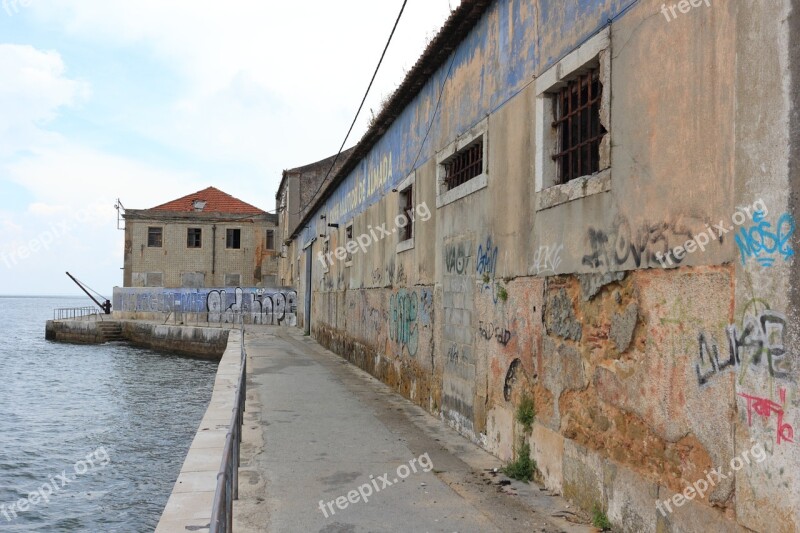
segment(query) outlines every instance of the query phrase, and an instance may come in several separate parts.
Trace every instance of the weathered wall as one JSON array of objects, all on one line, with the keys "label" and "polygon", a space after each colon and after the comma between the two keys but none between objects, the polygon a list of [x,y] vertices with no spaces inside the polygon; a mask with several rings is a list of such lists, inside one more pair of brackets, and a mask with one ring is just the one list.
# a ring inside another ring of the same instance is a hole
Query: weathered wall
[{"label": "weathered wall", "polygon": [[[599,504],[623,531],[735,531],[739,525],[758,531],[800,530],[800,454],[794,434],[800,402],[797,387],[798,291],[793,283],[796,202],[788,171],[793,141],[789,124],[793,56],[789,55],[790,0],[703,3],[668,23],[658,1],[621,2],[601,1],[498,0],[469,35],[440,70],[311,221],[311,228],[295,241],[295,254],[313,238],[312,332],[323,343],[380,378],[503,459],[511,459],[520,438],[529,438],[545,484],[588,508]],[[602,157],[609,167],[600,175],[562,187],[537,189],[534,174],[537,147],[546,140],[536,136],[537,110],[537,79],[609,20],[608,42],[599,59],[609,97],[601,116],[609,133]],[[487,120],[488,186],[437,209],[437,153],[482,120]],[[415,221],[413,248],[398,251],[396,233],[370,242],[367,250],[354,253],[352,263],[316,261],[326,239],[329,251],[345,244],[344,227],[352,221],[356,237],[385,224],[391,232],[400,207],[392,188],[411,175],[415,181],[415,203],[429,206],[431,219]],[[672,498],[715,468],[727,474],[702,496],[662,513],[656,503]],[[513,416],[521,395],[532,395],[538,415],[531,436],[524,436]],[[766,459],[733,472],[729,465],[758,442],[768,451]],[[660,263],[658,256],[691,240],[698,244],[672,266]],[[320,214],[341,225],[338,231],[319,224]],[[439,110],[432,123],[440,88],[446,80]],[[430,123],[429,142],[420,146]]]},{"label": "weathered wall", "polygon": [[103,334],[98,325],[97,321],[91,320],[71,320],[67,321],[47,320],[45,328],[45,338],[48,340],[73,344],[101,344],[105,342]]},{"label": "weathered wall", "polygon": [[796,96],[800,62],[796,45],[790,56],[790,40],[798,38],[798,1],[763,2],[745,1],[738,11],[737,71],[736,142],[735,174],[741,178],[736,184],[735,197],[738,204],[755,195],[763,197],[771,209],[759,223],[749,222],[736,233],[734,320],[728,329],[728,346],[720,346],[720,354],[733,364],[736,407],[735,446],[739,451],[754,441],[764,442],[771,455],[762,468],[741,470],[735,481],[736,509],[740,523],[755,530],[800,531],[800,445],[793,432],[800,422],[799,365],[797,358],[800,303],[798,299],[797,262],[794,258],[795,224],[798,206],[798,185],[790,183],[790,154],[798,148],[798,128],[790,126],[790,119],[798,117],[790,99]]},{"label": "weathered wall", "polygon": [[[226,286],[226,275],[239,275],[239,285],[264,287],[277,285],[280,247],[278,227],[258,217],[253,220],[239,220],[241,216],[223,219],[195,218],[185,215],[179,218],[141,218],[132,210],[126,218],[125,239],[125,262],[124,283],[126,287],[162,286],[171,288],[188,287],[209,287]],[[226,229],[241,229],[241,247],[237,249],[226,249]],[[162,227],[162,247],[148,247],[148,227]],[[201,228],[201,248],[187,248],[187,228]],[[269,229],[274,232],[274,250],[266,249],[266,233]],[[161,282],[157,285],[148,285],[147,274],[161,274]],[[187,276],[191,276],[192,282],[187,283]]]},{"label": "weathered wall", "polygon": [[[222,357],[228,341],[229,329],[191,326],[169,326],[160,324],[123,320],[116,320],[104,323],[119,325],[121,339],[134,345],[158,351],[174,353],[201,358],[218,360]],[[46,340],[74,344],[101,344],[106,342],[101,326],[104,322],[93,320],[70,320],[54,321],[46,322]]]},{"label": "weathered wall", "polygon": [[160,351],[170,352],[197,357],[219,360],[225,351],[227,344],[230,330],[223,328],[195,327],[187,326],[173,326],[125,320],[120,322],[124,339],[134,345]]},{"label": "weathered wall", "polygon": [[114,318],[125,319],[221,323],[237,323],[242,315],[245,323],[252,324],[283,325],[292,326],[296,325],[297,302],[297,291],[289,288],[280,289],[244,288],[169,289],[165,288],[125,288],[115,287],[113,295]]}]

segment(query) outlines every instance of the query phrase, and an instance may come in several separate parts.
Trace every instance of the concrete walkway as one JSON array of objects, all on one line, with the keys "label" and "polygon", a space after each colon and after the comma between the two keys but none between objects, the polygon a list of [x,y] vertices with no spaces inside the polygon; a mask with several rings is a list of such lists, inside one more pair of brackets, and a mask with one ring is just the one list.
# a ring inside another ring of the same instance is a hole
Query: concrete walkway
[{"label": "concrete walkway", "polygon": [[240,500],[235,503],[234,528],[238,532],[351,532],[386,531],[469,532],[587,532],[595,529],[569,522],[575,518],[566,502],[533,485],[516,482],[501,486],[502,475],[492,473],[501,463],[429,414],[392,392],[389,388],[295,330],[290,328],[250,327],[246,337],[249,383],[240,479]]}]

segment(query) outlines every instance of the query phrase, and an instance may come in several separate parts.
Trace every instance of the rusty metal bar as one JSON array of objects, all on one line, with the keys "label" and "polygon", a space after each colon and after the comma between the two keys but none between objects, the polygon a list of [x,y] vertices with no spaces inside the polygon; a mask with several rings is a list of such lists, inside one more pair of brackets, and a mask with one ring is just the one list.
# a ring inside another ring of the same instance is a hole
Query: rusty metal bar
[{"label": "rusty metal bar", "polygon": [[602,93],[602,85],[599,79],[599,71],[595,69],[570,82],[557,94],[557,119],[552,122],[553,127],[558,128],[559,152],[551,157],[557,162],[560,174],[559,179],[560,183],[565,183],[573,179],[596,172],[599,168],[599,145],[605,133],[599,120],[599,110]]},{"label": "rusty metal bar", "polygon": [[453,157],[450,161],[445,164],[446,175],[445,180],[448,190],[452,189],[474,178],[483,172],[483,139],[467,147]]}]

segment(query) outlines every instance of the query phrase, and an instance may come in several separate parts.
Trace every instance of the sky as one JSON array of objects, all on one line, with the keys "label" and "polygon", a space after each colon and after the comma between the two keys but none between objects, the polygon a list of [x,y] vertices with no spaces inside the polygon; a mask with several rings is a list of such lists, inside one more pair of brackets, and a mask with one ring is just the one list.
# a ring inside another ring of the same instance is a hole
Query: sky
[{"label": "sky", "polygon": [[[78,288],[63,274],[67,270],[107,297],[122,281],[124,233],[117,229],[117,198],[129,209],[145,209],[211,186],[272,212],[282,170],[307,164],[337,153],[356,111],[401,7],[403,0],[359,0],[280,2],[273,0],[166,0],[0,0],[0,295],[78,295]],[[391,95],[460,0],[409,0],[369,97],[347,146],[355,145],[365,131],[372,110],[377,113],[382,99]]]}]

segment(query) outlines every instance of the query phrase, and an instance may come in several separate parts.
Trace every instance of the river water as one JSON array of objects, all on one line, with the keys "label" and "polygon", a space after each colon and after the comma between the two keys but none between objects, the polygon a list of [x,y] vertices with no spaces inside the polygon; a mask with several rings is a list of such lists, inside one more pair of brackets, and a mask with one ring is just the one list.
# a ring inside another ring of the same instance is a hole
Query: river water
[{"label": "river water", "polygon": [[154,352],[117,343],[93,346],[59,344],[44,340],[45,321],[52,316],[54,307],[78,307],[90,305],[85,298],[52,298],[0,297],[0,324],[3,332],[0,353],[0,532],[153,532],[211,396],[217,363]]}]

